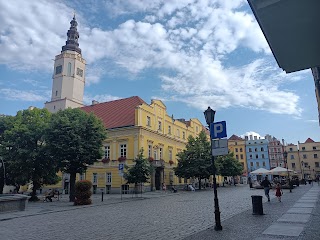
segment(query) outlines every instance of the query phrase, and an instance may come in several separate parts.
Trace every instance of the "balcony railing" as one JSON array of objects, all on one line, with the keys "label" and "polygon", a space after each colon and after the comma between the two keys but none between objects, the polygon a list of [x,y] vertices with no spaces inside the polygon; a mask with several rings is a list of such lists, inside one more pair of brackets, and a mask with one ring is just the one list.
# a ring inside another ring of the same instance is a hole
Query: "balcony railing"
[{"label": "balcony railing", "polygon": [[165,165],[165,164],[164,160],[153,160],[152,163],[153,166],[156,167],[164,167]]}]

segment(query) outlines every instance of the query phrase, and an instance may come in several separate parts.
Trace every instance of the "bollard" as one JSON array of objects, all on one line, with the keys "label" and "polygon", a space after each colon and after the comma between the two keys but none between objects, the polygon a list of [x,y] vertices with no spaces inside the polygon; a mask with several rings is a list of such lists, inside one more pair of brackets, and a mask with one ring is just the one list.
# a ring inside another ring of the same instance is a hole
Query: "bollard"
[{"label": "bollard", "polygon": [[252,197],[252,203],[253,211],[253,215],[263,215],[263,209],[262,200],[262,196],[258,195],[254,195],[250,196]]},{"label": "bollard", "polygon": [[104,194],[102,190],[101,195],[101,200],[103,203],[103,200]]}]

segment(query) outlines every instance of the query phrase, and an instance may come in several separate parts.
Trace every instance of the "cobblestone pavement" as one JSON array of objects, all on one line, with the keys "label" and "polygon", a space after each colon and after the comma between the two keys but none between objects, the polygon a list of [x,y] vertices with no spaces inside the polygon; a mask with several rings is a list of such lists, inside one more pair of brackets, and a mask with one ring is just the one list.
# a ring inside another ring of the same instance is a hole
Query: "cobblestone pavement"
[{"label": "cobblestone pavement", "polygon": [[[77,208],[68,206],[68,208],[58,212],[50,211],[42,214],[19,217],[0,222],[0,239],[26,240],[31,239],[123,239],[180,239],[213,226],[214,222],[213,190],[205,190],[194,192],[185,192],[182,194],[168,194],[160,193],[160,197],[146,198],[141,200],[129,201],[115,201],[111,204],[97,205],[91,207]],[[263,195],[263,190],[251,190],[246,186],[227,187],[218,189],[218,194],[222,220],[226,219],[251,208],[251,195]]]}]

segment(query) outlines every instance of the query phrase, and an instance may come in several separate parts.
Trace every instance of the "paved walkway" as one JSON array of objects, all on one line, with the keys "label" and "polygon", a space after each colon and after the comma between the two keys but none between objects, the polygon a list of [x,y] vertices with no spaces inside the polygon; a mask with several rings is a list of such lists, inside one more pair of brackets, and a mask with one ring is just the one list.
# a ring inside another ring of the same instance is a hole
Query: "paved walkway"
[{"label": "paved walkway", "polygon": [[25,211],[12,212],[4,213],[0,213],[0,221],[4,221],[13,219],[18,218],[31,216],[40,215],[51,213],[76,210],[82,208],[87,208],[99,206],[104,205],[109,205],[128,202],[131,201],[138,201],[147,199],[167,197],[173,195],[179,195],[188,193],[184,191],[180,191],[177,193],[173,193],[169,191],[165,193],[161,191],[155,191],[153,192],[148,192],[141,194],[104,194],[102,200],[102,195],[98,194],[95,194],[91,196],[92,201],[91,205],[78,206],[74,206],[72,202],[69,202],[69,195],[60,195],[59,198],[55,197],[52,202],[46,202],[42,201],[44,195],[37,195],[41,201],[35,202],[28,202]]},{"label": "paved walkway", "polygon": [[[209,229],[195,234],[186,238],[186,240],[201,239],[231,239],[229,240],[237,239],[260,240],[283,239],[296,240],[294,239],[316,240],[320,239],[319,229],[320,221],[320,203],[319,199],[320,189],[318,185],[314,184],[313,186],[302,186],[294,189],[292,193],[285,189],[285,193],[282,197],[282,202],[278,202],[277,199],[272,199],[270,203],[267,202],[263,204],[265,215],[252,215],[252,210],[245,211],[230,218],[222,222],[223,230],[217,232],[212,227]],[[270,194],[274,194],[274,192],[270,192]]]},{"label": "paved walkway", "polygon": [[[258,240],[277,239],[320,239],[318,232],[320,220],[320,204],[318,200],[320,187],[308,185],[295,188],[292,193],[285,189],[282,203],[276,201],[274,191],[270,192],[272,202],[267,202],[263,197],[264,215],[260,216],[252,215],[251,195],[262,195],[264,190],[250,190],[246,184],[245,186],[219,188],[218,192],[223,230],[219,233],[213,230],[214,217],[213,200],[213,191],[185,192],[172,193],[152,192],[143,194],[142,198],[124,194],[122,201],[120,195],[104,195],[104,201],[101,203],[101,195],[93,195],[93,205],[85,206],[73,206],[68,200],[68,196],[63,196],[61,200],[50,203],[37,202],[29,204],[26,211],[20,212],[0,214],[0,239],[24,240],[39,239],[101,239],[139,239],[143,240],[156,239],[242,239]],[[293,230],[287,229],[288,226],[297,226]]]}]

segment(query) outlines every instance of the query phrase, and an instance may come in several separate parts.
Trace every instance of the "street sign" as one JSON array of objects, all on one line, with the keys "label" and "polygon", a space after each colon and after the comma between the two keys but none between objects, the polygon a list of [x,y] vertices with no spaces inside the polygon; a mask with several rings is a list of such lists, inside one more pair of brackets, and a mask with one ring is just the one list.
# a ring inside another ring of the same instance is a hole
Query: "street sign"
[{"label": "street sign", "polygon": [[118,169],[119,171],[123,171],[124,169],[124,164],[122,163],[120,163]]},{"label": "street sign", "polygon": [[119,174],[119,176],[123,177],[121,176],[123,176],[124,164],[122,163],[120,163],[118,167],[119,172],[118,170]]},{"label": "street sign", "polygon": [[220,121],[222,122],[218,122],[212,123],[210,125],[210,133],[211,139],[215,139],[228,137],[227,136],[226,125],[226,121]]},{"label": "street sign", "polygon": [[228,140],[226,139],[218,139],[216,140],[212,140],[212,156],[216,156],[227,155],[229,151],[228,148]]}]

